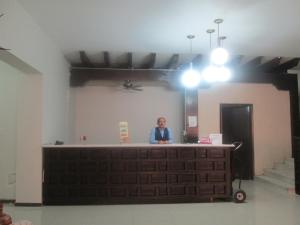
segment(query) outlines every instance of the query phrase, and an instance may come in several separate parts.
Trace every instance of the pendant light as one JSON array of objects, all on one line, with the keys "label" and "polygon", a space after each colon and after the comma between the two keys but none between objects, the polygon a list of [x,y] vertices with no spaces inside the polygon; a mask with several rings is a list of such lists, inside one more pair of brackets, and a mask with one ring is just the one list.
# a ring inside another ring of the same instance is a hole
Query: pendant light
[{"label": "pendant light", "polygon": [[213,21],[217,24],[218,27],[217,32],[218,30],[217,39],[217,48],[216,48],[211,52],[211,56],[210,58],[213,64],[214,63],[216,65],[224,65],[228,60],[229,55],[226,49],[222,48],[221,45],[221,41],[219,31],[220,24],[223,23],[223,19],[217,19]]},{"label": "pendant light", "polygon": [[[223,82],[224,82],[228,81],[231,77],[231,72],[228,68],[223,65],[222,65],[218,67],[218,71],[217,76],[218,76],[217,80]],[[226,51],[224,48],[222,48],[223,41],[226,39],[226,36],[221,36],[219,37],[220,47]],[[228,55],[227,58],[228,60]]]},{"label": "pendant light", "polygon": [[[189,69],[184,72],[181,77],[181,83],[185,86],[183,87],[190,88],[194,88],[198,86],[201,80],[201,76],[200,76],[199,72],[193,69],[193,65],[191,61]],[[188,35],[187,37],[190,41],[190,52],[192,55],[192,41],[195,37],[195,35]]]},{"label": "pendant light", "polygon": [[207,32],[210,36],[210,53],[211,51],[210,60],[210,65],[203,70],[202,75],[205,81],[209,83],[219,82],[223,82],[228,81],[231,77],[231,71],[226,67],[223,65],[228,61],[229,55],[227,51],[227,50],[222,47],[222,42],[227,38],[224,36],[220,36],[219,27],[220,25],[223,21],[223,19],[217,19],[213,21],[218,25],[217,44],[217,48],[215,48],[212,52],[211,47],[211,34],[215,31],[212,29],[207,30]]},{"label": "pendant light", "polygon": [[[212,83],[217,81],[217,71],[215,66],[211,65],[211,62],[210,65],[203,70],[202,75],[204,80],[208,83]],[[216,31],[213,29],[209,29],[206,31],[209,35],[209,41],[210,51],[211,53],[212,45],[212,34]]]}]

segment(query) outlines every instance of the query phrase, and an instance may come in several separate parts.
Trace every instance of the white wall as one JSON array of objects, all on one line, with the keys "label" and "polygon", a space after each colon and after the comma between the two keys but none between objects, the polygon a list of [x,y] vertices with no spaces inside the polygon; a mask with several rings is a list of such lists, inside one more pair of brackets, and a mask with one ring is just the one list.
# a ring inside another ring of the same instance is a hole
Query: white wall
[{"label": "white wall", "polygon": [[15,199],[15,184],[16,162],[17,136],[17,119],[18,103],[21,85],[21,80],[24,75],[19,71],[10,66],[4,62],[0,61],[0,144],[1,142],[0,149],[0,199]]},{"label": "white wall", "polygon": [[27,75],[23,77],[18,104],[17,123],[18,124],[17,131],[17,143],[16,166],[16,199],[18,203],[40,203],[42,198],[42,153],[41,149],[42,131],[42,80],[40,75]]},{"label": "white wall", "polygon": [[75,139],[78,144],[80,135],[87,135],[87,143],[100,144],[106,144],[119,143],[119,121],[128,121],[131,143],[148,143],[150,130],[151,128],[156,126],[156,118],[164,115],[167,119],[167,126],[171,128],[174,134],[175,142],[180,142],[183,126],[183,97],[181,93],[177,91],[173,91],[159,86],[145,86],[143,91],[129,91],[123,90],[116,86],[112,87],[102,86],[84,86],[86,87],[74,89],[75,107]]},{"label": "white wall", "polygon": [[15,56],[39,71],[43,76],[43,143],[53,143],[56,139],[67,141],[67,137],[69,136],[67,112],[68,112],[68,102],[67,102],[69,74],[69,66],[61,52],[55,44],[40,28],[32,18],[21,6],[16,0],[0,0],[0,11],[6,14],[0,19],[0,28],[1,32],[0,39],[0,46],[2,46],[11,49],[10,52]]},{"label": "white wall", "polygon": [[[23,115],[18,115],[19,121],[24,122],[20,127],[18,134],[18,141],[22,141],[25,143],[18,145],[16,165],[17,171],[16,202],[21,203],[42,203],[41,195],[42,191],[41,186],[42,162],[41,143],[54,143],[55,140],[61,140],[68,143],[70,134],[68,113],[70,113],[68,100],[69,92],[68,84],[69,78],[69,66],[64,57],[56,45],[52,41],[40,28],[27,12],[20,5],[17,0],[0,0],[0,11],[6,14],[0,20],[0,46],[11,49],[10,52],[15,59],[33,68],[41,77],[30,74],[24,82],[25,87],[24,103],[28,105],[23,105],[26,109]],[[27,119],[33,123],[33,134],[29,135],[30,128],[26,121]],[[42,105],[33,103],[31,99],[42,102]],[[32,92],[30,90],[30,85],[34,85]],[[5,61],[12,65],[13,63]]]},{"label": "white wall", "polygon": [[243,104],[253,104],[253,123],[254,145],[254,153],[255,175],[262,174],[264,168],[271,168],[274,162],[279,162],[291,156],[291,135],[290,112],[290,106],[289,91],[280,91],[270,84],[222,84],[206,90],[199,90],[198,108],[199,112],[199,132],[200,136],[204,136],[210,133],[220,132],[220,103]]}]

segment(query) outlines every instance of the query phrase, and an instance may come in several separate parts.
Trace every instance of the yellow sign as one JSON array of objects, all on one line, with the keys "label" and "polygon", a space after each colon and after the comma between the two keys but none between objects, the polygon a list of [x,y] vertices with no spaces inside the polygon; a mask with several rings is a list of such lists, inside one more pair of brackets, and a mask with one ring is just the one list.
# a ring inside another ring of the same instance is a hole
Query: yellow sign
[{"label": "yellow sign", "polygon": [[129,143],[130,141],[129,142],[129,137],[128,122],[124,121],[123,122],[119,122],[120,136],[120,143]]}]

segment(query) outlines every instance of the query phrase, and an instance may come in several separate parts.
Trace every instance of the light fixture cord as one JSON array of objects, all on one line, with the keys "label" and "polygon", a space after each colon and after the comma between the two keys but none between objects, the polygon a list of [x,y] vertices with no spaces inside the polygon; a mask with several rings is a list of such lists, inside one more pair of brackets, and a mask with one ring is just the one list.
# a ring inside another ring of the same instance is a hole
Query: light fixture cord
[{"label": "light fixture cord", "polygon": [[192,39],[190,39],[190,52],[192,55],[192,50],[193,46]]},{"label": "light fixture cord", "polygon": [[210,39],[210,52],[212,48],[212,33],[209,33]]},{"label": "light fixture cord", "polygon": [[218,25],[218,43],[217,41],[218,47],[220,47],[220,42],[219,29],[219,22]]},{"label": "light fixture cord", "polygon": [[[190,39],[190,53],[192,56],[193,48],[193,42],[192,44],[193,39],[191,37]],[[190,69],[193,69],[193,66],[191,61],[190,64]]]}]

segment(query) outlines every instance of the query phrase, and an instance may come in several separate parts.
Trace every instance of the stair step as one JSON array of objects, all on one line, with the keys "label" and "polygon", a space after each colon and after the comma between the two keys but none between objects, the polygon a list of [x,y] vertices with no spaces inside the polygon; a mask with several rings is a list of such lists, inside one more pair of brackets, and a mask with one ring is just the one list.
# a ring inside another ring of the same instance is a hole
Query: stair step
[{"label": "stair step", "polygon": [[283,162],[279,163],[275,163],[274,165],[274,168],[282,169],[286,170],[284,169],[294,170],[294,165],[293,163],[285,162],[281,163]]},{"label": "stair step", "polygon": [[275,163],[275,167],[279,166],[281,167],[283,166],[289,168],[294,168],[294,158],[287,158],[285,161],[281,162]]},{"label": "stair step", "polygon": [[263,175],[259,176],[257,176],[256,175],[255,180],[268,184],[271,184],[270,187],[275,188],[277,188],[281,190],[286,191],[291,194],[294,194],[295,192],[295,185],[289,184],[287,183],[274,178]]},{"label": "stair step", "polygon": [[276,169],[265,169],[264,171],[264,175],[267,176],[271,177],[275,179],[277,179],[281,181],[286,182],[290,184],[294,185],[295,181],[295,178],[294,171],[290,169],[280,169],[274,168]]},{"label": "stair step", "polygon": [[294,169],[294,158],[289,158],[285,160],[284,163],[285,164],[289,166],[289,167],[293,167]]}]

